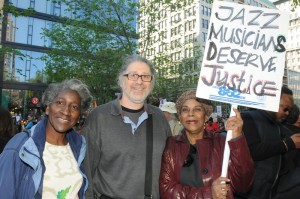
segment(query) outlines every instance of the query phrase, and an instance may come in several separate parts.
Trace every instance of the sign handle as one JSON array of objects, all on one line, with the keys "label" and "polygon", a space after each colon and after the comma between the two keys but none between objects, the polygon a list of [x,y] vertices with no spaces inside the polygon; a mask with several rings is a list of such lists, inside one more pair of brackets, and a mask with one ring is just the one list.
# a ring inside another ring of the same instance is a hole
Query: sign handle
[{"label": "sign handle", "polygon": [[[227,177],[228,167],[230,154],[230,150],[228,145],[228,141],[232,139],[232,130],[228,130],[227,133],[225,145],[224,151],[223,158],[222,168],[221,177]],[[235,104],[231,104],[231,106],[230,117],[235,116],[235,111],[234,113],[233,108],[237,108],[237,105]]]}]

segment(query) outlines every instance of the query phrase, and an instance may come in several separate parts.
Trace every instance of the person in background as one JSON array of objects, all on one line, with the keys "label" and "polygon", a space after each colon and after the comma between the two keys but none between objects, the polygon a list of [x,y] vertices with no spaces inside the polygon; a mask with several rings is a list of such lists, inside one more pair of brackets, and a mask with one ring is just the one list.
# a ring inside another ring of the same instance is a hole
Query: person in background
[{"label": "person in background", "polygon": [[[85,136],[87,141],[87,155],[84,164],[89,181],[89,188],[86,197],[91,199],[96,198],[107,199],[111,198],[130,199],[152,198],[159,199],[159,189],[158,182],[162,152],[164,148],[167,137],[171,135],[170,127],[163,113],[158,107],[145,103],[146,98],[150,93],[155,83],[154,68],[153,64],[146,59],[138,55],[129,55],[124,60],[118,76],[118,83],[121,89],[121,93],[120,97],[106,104],[97,107],[89,114],[80,133]],[[147,144],[150,149],[153,145],[153,150],[146,152]],[[145,166],[153,167],[147,170]],[[145,163],[148,158],[149,163]]]},{"label": "person in background", "polygon": [[222,132],[226,132],[225,128],[225,124],[226,120],[221,116],[218,115],[217,118],[217,123],[220,130],[219,132],[222,133]]},{"label": "person in background", "polygon": [[28,118],[27,121],[25,128],[26,129],[30,129],[33,125],[34,127],[34,116],[31,114],[29,114],[27,118]]},{"label": "person in background", "polygon": [[162,104],[160,108],[164,113],[169,123],[172,133],[173,136],[181,134],[181,129],[182,131],[183,127],[179,120],[178,120],[176,115],[177,113],[176,109],[175,104],[174,102],[164,102],[166,103]]},{"label": "person in background", "polygon": [[18,114],[19,113],[14,113],[13,120],[14,118],[16,123],[20,122],[20,121],[22,118],[20,113]]},{"label": "person in background", "polygon": [[220,129],[217,123],[218,122],[214,122],[212,117],[209,117],[209,118],[206,125],[205,126],[205,130],[209,133],[214,133],[212,134],[216,133],[219,133],[220,131]]},{"label": "person in background", "polygon": [[17,128],[16,131],[16,133],[18,133],[22,131],[22,124],[21,124],[23,119],[21,114],[20,112],[16,118],[16,123],[15,124]]},{"label": "person in background", "polygon": [[218,126],[220,130],[219,132],[222,133],[222,132],[226,132],[225,125],[223,121],[219,121],[221,122],[218,122]]},{"label": "person in background", "polygon": [[230,163],[228,169],[228,178],[224,177],[220,177],[221,175],[223,156],[226,137],[222,134],[214,134],[208,133],[203,125],[213,111],[211,101],[202,99],[196,97],[196,90],[190,90],[183,93],[178,99],[176,103],[176,107],[179,118],[184,127],[182,134],[177,136],[168,138],[162,157],[162,162],[159,182],[160,188],[161,199],[170,199],[175,198],[186,199],[190,198],[205,199],[216,199],[233,198],[233,192],[247,192],[250,188],[254,178],[254,167],[246,141],[242,131],[243,122],[239,112],[235,109],[236,116],[231,117],[227,121],[227,130],[232,130],[232,139],[228,142],[231,153],[230,156]]},{"label": "person in background", "polygon": [[7,143],[15,133],[14,130],[14,126],[12,117],[9,111],[6,109],[2,107],[0,107],[0,153],[2,152],[4,148]]},{"label": "person in background", "polygon": [[300,128],[297,124],[297,122],[299,118],[300,114],[299,107],[295,104],[294,104],[291,109],[289,113],[289,114],[286,119],[283,123],[291,132],[292,134],[296,133],[300,133]]},{"label": "person in background", "polygon": [[[300,150],[289,150],[289,151],[281,155],[281,166],[276,186],[278,187],[274,199],[283,199],[287,198],[292,199],[298,199],[300,192],[300,180],[298,180],[300,177]],[[300,129],[295,123],[299,117],[299,110],[298,106],[294,104],[290,110],[289,109],[289,114],[283,123],[281,128],[284,133],[286,138],[294,135],[295,134],[300,134]]]},{"label": "person in background", "polygon": [[[247,194],[239,194],[235,197],[240,198],[254,199],[259,198],[265,199],[270,198],[275,198],[278,193],[282,191],[281,183],[282,176],[286,175],[289,169],[285,167],[289,165],[289,158],[284,158],[295,151],[296,148],[300,148],[300,134],[293,134],[283,125],[289,115],[293,106],[293,92],[288,87],[284,86],[281,89],[279,108],[277,112],[273,112],[264,110],[254,110],[246,111],[241,114],[244,121],[243,131],[253,159],[255,164],[255,169],[256,175],[255,180],[251,189]],[[294,193],[292,188],[287,195],[282,197],[292,199],[299,197],[299,192]],[[297,176],[299,180],[300,176]]]},{"label": "person in background", "polygon": [[147,104],[150,104],[154,106],[159,107],[160,103],[160,99],[156,96],[151,95],[153,96],[148,96],[146,100]]},{"label": "person in background", "polygon": [[86,85],[76,79],[72,79],[57,83],[50,84],[43,94],[42,99],[42,103],[47,116],[30,129],[15,135],[7,144],[0,156],[0,187],[1,199],[10,199],[15,198],[22,199],[37,198],[35,199],[46,198],[84,198],[85,192],[88,186],[82,163],[85,156],[86,148],[86,143],[84,137],[77,134],[73,129],[79,118],[90,106],[92,98]]},{"label": "person in background", "polygon": [[294,104],[291,110],[291,112],[288,117],[286,121],[286,123],[297,127],[300,128],[300,114],[299,107],[295,104]]}]

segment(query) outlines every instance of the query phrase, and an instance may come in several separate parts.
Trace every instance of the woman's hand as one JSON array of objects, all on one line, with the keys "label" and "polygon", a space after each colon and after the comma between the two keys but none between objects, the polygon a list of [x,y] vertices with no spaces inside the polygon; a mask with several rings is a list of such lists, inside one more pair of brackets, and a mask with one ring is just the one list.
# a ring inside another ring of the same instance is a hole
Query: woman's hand
[{"label": "woman's hand", "polygon": [[226,184],[230,182],[230,179],[224,177],[220,177],[213,181],[212,186],[212,198],[215,199],[226,199],[228,192],[230,188],[228,184]]},{"label": "woman's hand", "polygon": [[233,108],[234,112],[235,112],[236,116],[233,116],[229,118],[228,119],[226,122],[226,128],[227,132],[228,130],[232,130],[232,138],[234,138],[239,137],[242,133],[243,121],[241,117],[240,113],[237,109]]}]

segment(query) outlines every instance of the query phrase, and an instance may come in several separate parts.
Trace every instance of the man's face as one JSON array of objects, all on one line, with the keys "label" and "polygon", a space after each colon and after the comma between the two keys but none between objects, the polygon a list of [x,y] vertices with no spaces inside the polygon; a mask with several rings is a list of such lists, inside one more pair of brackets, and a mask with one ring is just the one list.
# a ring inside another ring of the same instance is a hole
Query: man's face
[{"label": "man's face", "polygon": [[[151,82],[147,82],[143,81],[140,76],[136,81],[132,80],[129,80],[126,76],[122,76],[123,80],[121,84],[123,94],[122,98],[127,101],[129,100],[131,103],[140,104],[144,103],[145,100],[150,93],[151,91]],[[132,63],[131,63],[124,74],[129,74],[148,75],[152,75],[149,67],[146,63],[137,61]]]},{"label": "man's face", "polygon": [[279,109],[277,113],[275,113],[275,118],[276,122],[281,123],[284,121],[289,114],[290,111],[293,105],[293,99],[292,95],[284,94],[282,94],[281,97],[279,107]]}]

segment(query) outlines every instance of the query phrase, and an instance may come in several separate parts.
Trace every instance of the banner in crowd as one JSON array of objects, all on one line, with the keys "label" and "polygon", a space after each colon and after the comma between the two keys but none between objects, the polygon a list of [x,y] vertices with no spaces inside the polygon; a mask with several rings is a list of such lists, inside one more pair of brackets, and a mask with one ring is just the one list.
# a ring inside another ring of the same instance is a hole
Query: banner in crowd
[{"label": "banner in crowd", "polygon": [[289,14],[275,9],[270,9],[222,1],[214,1],[203,59],[197,90],[197,97],[228,103],[272,111],[278,111],[282,81],[284,73],[286,44],[289,20]]}]

